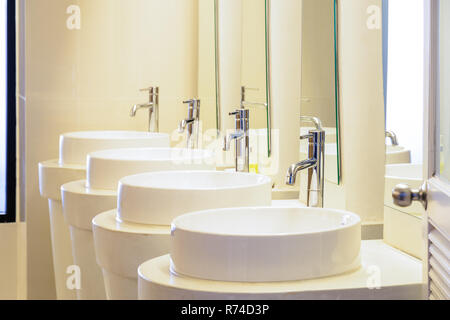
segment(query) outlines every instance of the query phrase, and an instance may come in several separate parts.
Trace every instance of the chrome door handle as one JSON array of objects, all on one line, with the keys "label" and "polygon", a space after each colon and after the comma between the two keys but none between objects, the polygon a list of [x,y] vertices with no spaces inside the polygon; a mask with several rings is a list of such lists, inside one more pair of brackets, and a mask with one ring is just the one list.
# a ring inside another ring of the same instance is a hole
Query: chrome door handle
[{"label": "chrome door handle", "polygon": [[427,207],[427,183],[425,182],[419,190],[411,189],[408,185],[404,184],[400,184],[395,187],[392,191],[392,195],[393,199],[395,205],[402,207],[407,207],[411,205],[413,201],[419,201],[424,207],[426,211]]}]

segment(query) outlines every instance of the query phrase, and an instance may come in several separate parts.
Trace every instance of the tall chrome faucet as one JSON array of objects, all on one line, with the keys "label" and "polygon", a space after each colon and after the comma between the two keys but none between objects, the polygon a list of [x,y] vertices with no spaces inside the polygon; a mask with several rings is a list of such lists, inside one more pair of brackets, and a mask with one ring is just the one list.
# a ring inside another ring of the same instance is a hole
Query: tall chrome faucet
[{"label": "tall chrome faucet", "polygon": [[236,111],[229,114],[231,116],[235,116],[235,131],[224,138],[224,143],[223,150],[226,151],[230,150],[231,141],[235,139],[235,166],[237,172],[249,172],[249,109],[237,109]]},{"label": "tall chrome faucet", "polygon": [[182,120],[179,124],[178,132],[182,133],[186,131],[187,137],[186,136],[187,149],[194,149],[198,147],[199,131],[200,107],[200,99],[192,99],[187,101],[183,101],[183,104],[188,104],[188,115],[186,119]]},{"label": "tall chrome faucet", "polygon": [[[151,87],[143,89],[139,91],[149,91],[149,102],[142,104],[137,104],[132,107],[130,114],[131,117],[135,117],[138,110],[143,108],[149,110],[149,114],[148,127],[149,132],[159,132],[159,87]],[[152,118],[154,114],[154,119]],[[151,125],[153,121],[153,126]]]},{"label": "tall chrome faucet", "polygon": [[392,131],[386,131],[385,133],[385,137],[390,139],[391,140],[391,144],[394,146],[398,146],[398,140],[396,134]]},{"label": "tall chrome faucet", "polygon": [[299,162],[290,166],[287,172],[286,183],[288,185],[295,185],[296,181],[296,177],[299,171],[308,169],[307,198],[307,203],[308,207],[323,207],[324,191],[324,176],[325,154],[325,132],[322,127],[321,122],[318,118],[310,117],[301,117],[301,120],[306,121],[304,120],[312,121],[315,125],[317,129],[310,130],[308,134],[300,137],[300,139],[308,139],[309,146],[308,153],[308,159]]}]

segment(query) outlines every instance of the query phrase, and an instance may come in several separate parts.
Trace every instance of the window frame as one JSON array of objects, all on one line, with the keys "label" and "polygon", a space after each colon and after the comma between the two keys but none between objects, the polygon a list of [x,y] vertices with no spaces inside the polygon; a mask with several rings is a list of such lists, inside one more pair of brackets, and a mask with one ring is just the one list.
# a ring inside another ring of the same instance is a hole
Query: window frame
[{"label": "window frame", "polygon": [[16,125],[17,121],[16,116],[16,85],[17,81],[16,70],[16,5],[15,0],[7,0],[6,35],[7,46],[6,47],[6,104],[6,192],[6,213],[0,216],[0,223],[12,223],[16,222],[16,187],[17,183],[16,174]]}]

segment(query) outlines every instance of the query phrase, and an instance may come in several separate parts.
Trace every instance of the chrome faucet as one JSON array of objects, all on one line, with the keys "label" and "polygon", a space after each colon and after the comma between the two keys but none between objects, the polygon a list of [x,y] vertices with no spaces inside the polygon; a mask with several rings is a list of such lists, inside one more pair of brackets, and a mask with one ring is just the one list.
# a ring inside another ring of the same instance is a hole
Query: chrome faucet
[{"label": "chrome faucet", "polygon": [[[325,154],[325,131],[322,129],[320,120],[316,118],[317,128],[318,129],[310,130],[308,134],[300,137],[300,139],[308,139],[309,143],[308,159],[299,162],[290,166],[287,172],[286,181],[286,185],[295,185],[296,181],[296,177],[299,171],[308,169],[307,198],[307,207],[323,207],[324,191],[324,176]],[[310,119],[301,119],[304,120],[312,120]]]},{"label": "chrome faucet", "polygon": [[188,104],[188,115],[187,119],[182,120],[179,124],[178,132],[182,133],[186,131],[187,136],[186,141],[188,149],[194,149],[198,147],[199,131],[200,107],[200,99],[192,99],[187,101],[183,101],[183,104]]},{"label": "chrome faucet", "polygon": [[391,140],[391,144],[394,146],[398,146],[398,142],[396,134],[392,131],[386,131],[385,133],[385,137],[390,139]]},{"label": "chrome faucet", "polygon": [[[149,113],[148,128],[149,132],[159,132],[159,87],[151,87],[143,89],[139,91],[149,91],[149,102],[142,104],[137,104],[132,107],[130,114],[131,117],[135,117],[138,110],[141,109],[149,109]],[[154,115],[154,124],[152,127],[152,123],[153,113]]]},{"label": "chrome faucet", "polygon": [[235,166],[237,172],[249,172],[249,109],[237,109],[236,111],[229,114],[231,116],[235,116],[236,131],[230,134],[224,138],[224,143],[223,150],[226,151],[230,150],[231,142],[233,140],[235,140]]},{"label": "chrome faucet", "polygon": [[251,102],[245,100],[246,98],[246,90],[253,90],[257,91],[259,89],[253,88],[248,88],[244,86],[241,86],[241,99],[240,106],[241,104],[241,109],[243,109],[246,107],[255,106],[267,108],[267,103]]}]

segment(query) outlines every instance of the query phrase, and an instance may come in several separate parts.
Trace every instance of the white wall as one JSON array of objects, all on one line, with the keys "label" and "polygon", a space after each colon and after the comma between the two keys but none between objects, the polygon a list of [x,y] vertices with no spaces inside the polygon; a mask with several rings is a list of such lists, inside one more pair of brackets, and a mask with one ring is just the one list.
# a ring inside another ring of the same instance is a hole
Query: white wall
[{"label": "white wall", "polygon": [[[133,104],[147,101],[148,95],[137,90],[152,85],[160,86],[160,129],[164,132],[172,132],[186,115],[186,106],[182,105],[183,100],[197,96],[198,5],[196,0],[69,0],[23,0],[20,7],[24,12],[24,38],[21,42],[21,76],[20,93],[21,151],[21,183],[22,207],[26,215],[27,225],[28,263],[28,297],[32,299],[55,299],[55,292],[51,251],[47,201],[40,197],[38,189],[38,162],[58,157],[58,136],[63,132],[85,130],[147,130],[147,113],[139,113],[136,118],[129,118],[129,110]],[[68,15],[65,10],[73,3],[81,7],[81,30],[69,30],[66,26]]]},{"label": "white wall", "polygon": [[411,150],[411,159],[413,163],[423,163],[423,111],[424,45],[424,0],[394,0],[389,2],[389,34],[387,94],[386,129],[394,131],[397,135],[399,144]]}]

